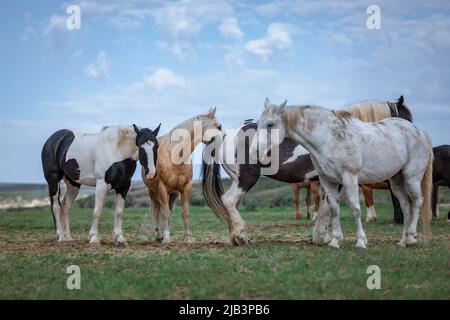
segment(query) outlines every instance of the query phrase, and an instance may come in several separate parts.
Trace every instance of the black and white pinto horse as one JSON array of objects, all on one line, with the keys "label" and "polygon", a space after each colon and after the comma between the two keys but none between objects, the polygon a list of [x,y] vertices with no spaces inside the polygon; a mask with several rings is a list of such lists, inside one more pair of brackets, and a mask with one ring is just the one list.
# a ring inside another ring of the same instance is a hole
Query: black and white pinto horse
[{"label": "black and white pinto horse", "polygon": [[[450,189],[450,145],[441,145],[433,148],[434,157],[433,166],[433,184],[432,203],[432,207],[433,219],[439,219],[438,198],[438,190],[439,186],[446,186]],[[448,221],[450,222],[450,210],[447,216]]]},{"label": "black and white pinto horse", "polygon": [[[249,148],[258,127],[257,121],[248,120],[236,130],[241,130],[249,140],[239,139],[233,150],[226,149],[225,152],[236,154],[238,150],[244,150],[246,163],[237,163],[231,164],[221,160],[220,163],[233,182],[230,187],[225,193],[221,183],[220,166],[217,161],[208,162],[203,159],[202,174],[203,194],[209,206],[217,216],[228,224],[230,240],[234,245],[247,244],[250,240],[245,231],[245,223],[239,212],[239,205],[242,199],[258,181],[261,175],[261,170],[272,164],[263,164],[258,160],[256,164],[250,163]],[[308,151],[299,144],[287,136],[279,146],[279,168],[277,172],[266,176],[276,180],[288,183],[295,183],[318,179]],[[412,115],[405,103],[402,95],[397,101],[390,102],[367,101],[351,105],[344,109],[363,121],[371,122],[383,119],[387,117],[399,117],[412,122]],[[394,207],[398,211],[400,207],[396,198],[392,195]],[[227,145],[227,139],[232,139],[226,135],[223,139],[223,144]],[[315,211],[314,216],[318,215]]]},{"label": "black and white pinto horse", "polygon": [[[45,178],[48,184],[52,213],[59,243],[72,240],[70,232],[69,219],[71,207],[78,194],[81,185],[95,186],[95,205],[93,221],[89,234],[89,244],[100,244],[98,225],[102,213],[105,197],[108,190],[114,190],[116,194],[115,221],[113,237],[117,246],[127,245],[122,229],[125,201],[138,160],[149,177],[154,177],[156,173],[156,158],[158,146],[157,135],[160,129],[160,125],[153,131],[147,128],[139,128],[134,124],[133,126],[113,126],[105,127],[97,134],[76,133],[69,130],[60,130],[51,135],[44,145],[42,152],[42,163]],[[60,183],[63,179],[67,188],[63,201],[60,200],[61,188]]]},{"label": "black and white pinto horse", "polygon": [[[417,223],[422,210],[424,237],[429,238],[429,219],[431,211],[431,198],[433,155],[430,136],[409,122],[398,118],[387,118],[380,121],[367,123],[356,118],[346,111],[337,111],[310,105],[286,107],[286,102],[278,106],[271,104],[267,98],[264,110],[258,122],[258,142],[251,145],[250,154],[267,154],[267,150],[280,144],[285,137],[289,137],[306,148],[311,153],[311,159],[319,176],[320,183],[326,195],[320,210],[313,234],[313,242],[317,244],[327,243],[331,246],[338,248],[343,236],[340,225],[338,187],[342,185],[356,224],[356,248],[366,248],[367,240],[361,221],[358,183],[368,184],[389,179],[390,186],[400,202],[404,216],[404,225],[403,232],[399,245],[403,247],[417,244]],[[329,237],[327,229],[330,215],[333,229],[332,238]],[[274,138],[268,139],[267,133],[278,133]]]}]

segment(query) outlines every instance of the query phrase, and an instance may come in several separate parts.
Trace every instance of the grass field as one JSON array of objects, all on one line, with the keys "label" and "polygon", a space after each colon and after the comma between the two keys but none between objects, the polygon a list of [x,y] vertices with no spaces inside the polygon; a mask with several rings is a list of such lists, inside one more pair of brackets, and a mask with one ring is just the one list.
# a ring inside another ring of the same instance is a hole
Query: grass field
[{"label": "grass field", "polygon": [[[448,299],[450,295],[450,227],[444,218],[432,222],[433,240],[428,244],[421,242],[416,248],[400,249],[396,245],[401,233],[401,226],[393,225],[390,205],[378,205],[379,221],[364,225],[369,241],[368,251],[355,249],[354,225],[346,206],[341,210],[345,240],[340,250],[313,246],[310,242],[312,222],[307,220],[295,220],[292,208],[259,209],[242,213],[254,243],[246,247],[233,247],[226,244],[226,227],[206,208],[194,206],[191,210],[191,229],[196,242],[188,246],[182,243],[182,222],[179,207],[174,214],[171,245],[163,246],[154,243],[147,209],[127,209],[125,213],[125,234],[129,243],[128,248],[116,248],[111,239],[113,219],[111,210],[104,212],[100,229],[102,236],[102,247],[89,247],[86,238],[91,219],[91,209],[75,209],[71,218],[72,235],[76,241],[68,244],[56,244],[50,211],[45,210],[0,212],[0,299],[123,299],[127,298],[144,299],[391,299]],[[81,270],[81,290],[68,290],[66,267],[77,264]],[[381,269],[381,290],[369,290],[366,286],[369,265],[378,265]]]}]

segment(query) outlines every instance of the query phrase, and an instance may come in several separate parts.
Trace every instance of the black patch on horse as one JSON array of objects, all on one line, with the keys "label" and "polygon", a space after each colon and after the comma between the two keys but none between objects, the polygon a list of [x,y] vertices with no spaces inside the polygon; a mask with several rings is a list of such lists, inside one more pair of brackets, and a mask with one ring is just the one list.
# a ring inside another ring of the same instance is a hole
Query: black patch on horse
[{"label": "black patch on horse", "polygon": [[105,182],[110,185],[115,192],[120,195],[125,199],[130,188],[131,184],[131,179],[134,173],[136,168],[137,162],[130,158],[129,158],[122,161],[114,163],[105,173]]},{"label": "black patch on horse", "polygon": [[78,181],[80,178],[80,171],[78,163],[75,159],[70,159],[63,164],[63,169],[66,175],[70,180],[74,181]]}]

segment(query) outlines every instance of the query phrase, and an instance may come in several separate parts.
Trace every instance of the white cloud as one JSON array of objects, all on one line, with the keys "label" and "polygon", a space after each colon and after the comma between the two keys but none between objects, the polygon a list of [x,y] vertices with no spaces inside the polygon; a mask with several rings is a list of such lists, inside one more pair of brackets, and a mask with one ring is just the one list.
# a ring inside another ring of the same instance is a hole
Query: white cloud
[{"label": "white cloud", "polygon": [[158,43],[159,47],[165,50],[178,59],[178,60],[183,61],[188,57],[193,54],[194,50],[194,47],[190,42],[186,41],[176,41],[172,42],[164,42]]},{"label": "white cloud", "polygon": [[236,18],[231,17],[226,19],[225,19],[219,27],[219,30],[223,36],[238,40],[243,39],[244,35],[239,26],[238,22]]},{"label": "white cloud", "polygon": [[66,48],[69,36],[66,26],[66,17],[59,15],[53,15],[49,20],[45,27],[43,31],[44,38],[50,45],[52,47],[58,51],[62,51]]},{"label": "white cloud", "polygon": [[266,36],[260,39],[252,40],[247,42],[245,46],[246,50],[266,61],[277,50],[286,50],[292,47],[292,43],[291,34],[295,31],[294,27],[288,24],[272,23],[268,27]]},{"label": "white cloud", "polygon": [[66,28],[66,17],[58,15],[53,15],[49,20],[49,21],[44,30],[44,34],[48,35],[55,31],[56,30],[65,30]]},{"label": "white cloud", "polygon": [[156,25],[170,36],[173,38],[187,38],[195,36],[200,32],[204,25],[216,21],[220,21],[222,17],[231,13],[232,8],[228,3],[221,1],[176,1],[178,2],[171,3],[155,10],[153,14]]},{"label": "white cloud", "polygon": [[85,72],[88,77],[98,80],[105,77],[109,72],[111,63],[107,53],[101,50],[98,54],[97,59],[95,64],[88,65],[85,69]]},{"label": "white cloud", "polygon": [[184,87],[186,84],[186,80],[181,76],[176,74],[172,71],[168,69],[162,68],[158,68],[152,75],[145,78],[142,82],[143,85],[152,88],[157,89],[161,89],[169,87]]}]

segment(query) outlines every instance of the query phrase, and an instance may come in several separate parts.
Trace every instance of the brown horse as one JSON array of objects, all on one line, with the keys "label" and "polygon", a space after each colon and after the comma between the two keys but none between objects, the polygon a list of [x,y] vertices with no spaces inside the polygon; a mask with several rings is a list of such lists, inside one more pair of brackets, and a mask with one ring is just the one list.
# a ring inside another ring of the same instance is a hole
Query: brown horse
[{"label": "brown horse", "polygon": [[365,184],[361,185],[361,187],[364,197],[367,214],[366,218],[366,222],[375,221],[377,220],[377,217],[374,205],[372,190],[375,189],[385,190],[389,190],[389,184],[387,181],[384,181],[373,184]]},{"label": "brown horse", "polygon": [[187,243],[191,242],[189,227],[189,203],[192,190],[192,165],[190,157],[196,146],[202,142],[207,144],[211,138],[221,132],[221,126],[217,120],[215,115],[216,109],[212,107],[207,113],[196,116],[176,126],[167,134],[158,138],[159,146],[157,154],[157,175],[152,178],[148,177],[142,169],[142,178],[144,183],[147,187],[150,200],[150,206],[154,221],[156,234],[156,242],[170,243],[170,229],[171,217],[176,201],[181,194],[182,214],[184,225],[184,242]]},{"label": "brown horse", "polygon": [[307,192],[306,199],[307,219],[310,219],[310,210],[311,192],[314,196],[315,208],[313,218],[314,220],[319,208],[320,204],[319,181],[314,181],[306,180],[299,183],[292,183],[291,186],[295,195],[296,209],[295,219],[301,219],[300,191],[301,188],[306,188]]},{"label": "brown horse", "polygon": [[[446,186],[450,188],[450,145],[442,145],[437,147],[433,148],[434,157],[433,168],[433,181],[432,204],[432,215],[433,219],[439,219],[438,200],[438,190],[439,186]],[[450,212],[449,210],[447,217],[450,222]]]}]

